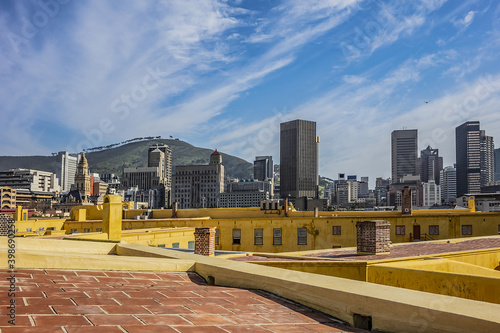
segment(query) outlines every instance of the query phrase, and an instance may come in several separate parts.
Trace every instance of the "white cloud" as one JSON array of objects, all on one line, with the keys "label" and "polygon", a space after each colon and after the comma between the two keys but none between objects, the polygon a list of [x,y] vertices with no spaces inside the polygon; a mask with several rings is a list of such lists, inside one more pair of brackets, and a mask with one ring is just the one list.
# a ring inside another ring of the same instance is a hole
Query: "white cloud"
[{"label": "white cloud", "polygon": [[473,22],[476,12],[474,11],[469,11],[464,18],[460,20],[457,20],[453,23],[457,26],[463,29],[465,29]]},{"label": "white cloud", "polygon": [[360,84],[366,82],[366,78],[361,76],[351,75],[344,75],[342,78],[344,82],[351,84]]}]

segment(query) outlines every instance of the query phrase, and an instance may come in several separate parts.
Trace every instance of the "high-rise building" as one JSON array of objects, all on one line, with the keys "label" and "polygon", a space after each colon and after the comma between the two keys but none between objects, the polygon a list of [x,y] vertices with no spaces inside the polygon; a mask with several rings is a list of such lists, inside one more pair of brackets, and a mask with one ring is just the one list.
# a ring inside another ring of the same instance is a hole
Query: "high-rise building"
[{"label": "high-rise building", "polygon": [[172,152],[171,148],[167,145],[163,144],[157,144],[152,146],[148,150],[148,167],[158,167],[162,170],[159,171],[160,177],[160,182],[165,185],[166,190],[170,191],[171,187],[172,179]]},{"label": "high-rise building", "polygon": [[500,181],[500,148],[498,148],[494,150],[494,152],[495,176],[495,181]]},{"label": "high-rise building", "polygon": [[434,149],[429,146],[425,149],[421,150],[421,154],[419,160],[419,172],[422,182],[426,183],[431,180],[435,181],[436,186],[440,184],[440,172],[443,167],[443,158],[439,156],[439,149]]},{"label": "high-rise building", "polygon": [[456,128],[456,170],[457,192],[457,196],[472,193],[479,193],[481,185],[481,134],[479,121],[468,121]]},{"label": "high-rise building", "polygon": [[225,187],[224,168],[222,164],[222,157],[216,149],[211,155],[209,165],[200,165],[176,166],[175,173],[172,178],[173,183],[172,190],[172,198],[173,202],[177,202],[180,209],[187,208],[215,208],[219,206],[218,200],[219,194],[223,192]]},{"label": "high-rise building", "polygon": [[274,169],[272,156],[257,156],[256,158],[255,156],[254,167],[254,179],[263,181],[269,178],[273,179],[273,167]]},{"label": "high-rise building", "polygon": [[391,135],[391,141],[392,183],[398,183],[405,176],[418,174],[417,159],[418,135],[417,129],[412,129],[410,130],[394,130]]},{"label": "high-rise building", "polygon": [[480,135],[481,139],[481,186],[486,186],[494,184],[494,168],[495,164],[494,155],[494,142],[493,137],[486,135],[484,130],[482,130]]},{"label": "high-rise building", "polygon": [[71,186],[75,183],[75,179],[76,171],[78,163],[78,157],[69,155],[67,151],[59,152],[58,151],[57,158],[56,174],[59,179],[60,184],[61,192],[66,192],[71,190]]},{"label": "high-rise building", "polygon": [[456,171],[455,167],[447,166],[442,170],[440,174],[441,192],[441,197],[443,201],[447,203],[451,203],[456,201],[457,184],[456,175]]},{"label": "high-rise building", "polygon": [[310,197],[317,198],[318,192],[318,155],[319,137],[316,136],[316,122],[303,120],[294,120],[280,124],[280,194],[282,198],[291,197],[289,198]]}]

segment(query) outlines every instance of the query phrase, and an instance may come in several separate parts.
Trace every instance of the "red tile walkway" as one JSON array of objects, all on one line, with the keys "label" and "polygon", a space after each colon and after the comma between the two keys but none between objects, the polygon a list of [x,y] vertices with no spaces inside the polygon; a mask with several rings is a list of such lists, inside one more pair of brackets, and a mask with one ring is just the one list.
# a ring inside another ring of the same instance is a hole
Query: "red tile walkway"
[{"label": "red tile walkway", "polygon": [[108,333],[119,332],[277,332],[365,332],[339,323],[327,316],[292,302],[261,291],[209,286],[196,274],[192,273],[84,271],[70,270],[31,270],[23,269],[16,272],[15,326],[8,323],[8,305],[11,299],[8,295],[10,273],[6,270],[0,270],[0,308],[0,328],[2,333],[17,332],[104,332]]}]

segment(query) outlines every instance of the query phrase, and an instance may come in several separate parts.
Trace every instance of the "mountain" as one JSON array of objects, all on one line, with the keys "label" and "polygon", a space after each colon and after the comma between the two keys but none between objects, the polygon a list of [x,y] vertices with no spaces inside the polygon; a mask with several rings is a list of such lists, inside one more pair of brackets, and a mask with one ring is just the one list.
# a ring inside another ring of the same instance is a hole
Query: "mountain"
[{"label": "mountain", "polygon": [[[121,146],[100,151],[86,153],[91,173],[113,173],[121,176],[124,167],[136,167],[147,166],[147,154],[148,148],[152,145],[164,143],[172,149],[172,156],[173,172],[176,165],[187,165],[208,164],[212,149],[199,148],[180,140],[160,139],[154,139],[129,143]],[[44,171],[55,172],[57,164],[57,158],[54,156],[0,156],[0,170],[5,170],[13,168],[18,168],[35,169]],[[253,174],[253,165],[249,162],[237,157],[220,152],[222,156],[222,162],[225,167],[227,177],[232,178],[251,178]]]}]

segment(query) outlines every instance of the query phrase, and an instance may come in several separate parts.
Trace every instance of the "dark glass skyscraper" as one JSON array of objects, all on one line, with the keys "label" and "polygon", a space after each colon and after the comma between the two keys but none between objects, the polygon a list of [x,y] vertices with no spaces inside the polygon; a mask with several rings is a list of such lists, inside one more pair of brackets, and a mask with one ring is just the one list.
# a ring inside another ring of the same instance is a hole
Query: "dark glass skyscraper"
[{"label": "dark glass skyscraper", "polygon": [[294,120],[280,124],[280,189],[281,197],[299,198],[300,197],[317,197],[318,179],[318,153],[319,137],[316,136],[316,122],[303,120]]},{"label": "dark glass skyscraper", "polygon": [[470,193],[479,193],[481,185],[481,134],[479,121],[468,121],[456,128],[456,170],[457,192],[457,196]]},{"label": "dark glass skyscraper", "polygon": [[437,185],[440,185],[440,173],[443,168],[443,158],[439,156],[439,149],[434,149],[429,146],[425,149],[421,150],[421,154],[419,160],[419,171],[422,182],[427,182],[430,180],[434,180]]},{"label": "dark glass skyscraper", "polygon": [[274,169],[272,156],[257,156],[255,157],[254,166],[254,179],[261,180],[265,180],[269,178],[273,178],[273,169]]},{"label": "dark glass skyscraper", "polygon": [[418,175],[417,159],[418,137],[418,133],[416,129],[409,130],[394,130],[391,134],[391,157],[392,183],[399,183],[403,177],[407,175]]}]

